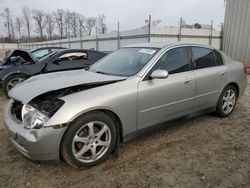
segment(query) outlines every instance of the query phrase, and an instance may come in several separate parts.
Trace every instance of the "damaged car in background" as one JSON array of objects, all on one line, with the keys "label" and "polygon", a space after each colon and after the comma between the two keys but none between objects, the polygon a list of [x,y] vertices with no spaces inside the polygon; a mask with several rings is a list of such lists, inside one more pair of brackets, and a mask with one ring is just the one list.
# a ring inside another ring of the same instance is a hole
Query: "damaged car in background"
[{"label": "damaged car in background", "polygon": [[[87,69],[53,73],[35,76],[18,85],[9,92],[11,99],[7,105],[4,116],[4,122],[10,134],[10,138],[20,153],[33,160],[62,160],[75,167],[89,167],[105,161],[110,155],[118,152],[119,142],[126,142],[148,130],[156,129],[162,122],[168,122],[172,120],[189,118],[204,113],[214,112],[217,116],[226,117],[233,112],[238,98],[242,96],[247,86],[246,76],[243,65],[233,61],[223,53],[213,48],[201,45],[176,43],[172,44],[159,44],[147,43],[145,44],[138,44],[122,48],[108,55]],[[169,123],[163,123],[164,127]]]},{"label": "damaged car in background", "polygon": [[9,51],[4,59],[0,65],[0,85],[2,88],[5,95],[8,96],[8,93],[15,85],[20,83],[32,76],[52,72],[70,70],[86,68],[99,60],[107,54],[105,53],[92,50],[76,49],[63,49],[65,50],[55,51],[38,60],[38,59],[34,58],[32,54],[26,51],[18,50],[13,50]]}]

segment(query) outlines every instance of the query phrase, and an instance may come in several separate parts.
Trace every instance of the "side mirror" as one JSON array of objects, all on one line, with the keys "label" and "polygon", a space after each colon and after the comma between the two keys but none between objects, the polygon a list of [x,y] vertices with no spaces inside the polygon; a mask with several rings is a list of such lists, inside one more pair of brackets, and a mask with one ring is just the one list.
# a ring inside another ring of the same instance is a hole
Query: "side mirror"
[{"label": "side mirror", "polygon": [[53,61],[53,64],[59,65],[59,61],[63,60],[59,57],[57,58]]},{"label": "side mirror", "polygon": [[10,61],[15,64],[21,61],[23,59],[19,56],[14,56],[10,58]]},{"label": "side mirror", "polygon": [[167,78],[169,74],[168,71],[164,70],[156,70],[152,72],[150,76],[152,79],[163,79]]}]

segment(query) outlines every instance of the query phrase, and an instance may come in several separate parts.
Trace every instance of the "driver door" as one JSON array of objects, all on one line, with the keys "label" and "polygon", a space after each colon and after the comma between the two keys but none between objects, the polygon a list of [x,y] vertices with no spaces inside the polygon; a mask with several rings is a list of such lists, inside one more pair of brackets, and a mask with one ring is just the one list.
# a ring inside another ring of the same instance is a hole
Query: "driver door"
[{"label": "driver door", "polygon": [[[159,123],[180,117],[191,113],[194,105],[195,83],[195,76],[193,72],[194,71],[190,71],[190,58],[186,47],[180,47],[169,50],[163,54],[153,67],[149,72],[149,75],[144,78],[139,84],[138,93],[138,129],[140,129]],[[167,70],[169,74],[168,78],[162,79],[151,79],[150,75],[153,71],[158,69]]]}]

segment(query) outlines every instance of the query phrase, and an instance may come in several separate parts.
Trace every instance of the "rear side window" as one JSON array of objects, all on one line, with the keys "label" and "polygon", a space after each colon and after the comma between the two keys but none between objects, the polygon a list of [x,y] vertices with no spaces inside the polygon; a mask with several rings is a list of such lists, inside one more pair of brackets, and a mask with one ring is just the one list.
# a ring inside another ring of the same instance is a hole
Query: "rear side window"
[{"label": "rear side window", "polygon": [[196,69],[200,69],[210,67],[216,66],[216,62],[213,50],[207,49],[208,48],[196,47],[191,47],[192,52],[194,60],[195,66]]},{"label": "rear side window", "polygon": [[214,50],[214,52],[217,66],[218,65],[223,65],[223,61],[222,57],[220,53]]},{"label": "rear side window", "polygon": [[184,72],[189,70],[189,58],[187,50],[187,48],[183,47],[179,47],[181,48],[176,48],[168,51],[164,54],[161,57],[154,66],[151,72],[152,72],[159,69],[162,70],[166,70],[171,74]]},{"label": "rear side window", "polygon": [[67,61],[80,60],[87,59],[88,57],[88,56],[87,52],[68,52],[70,53],[66,53],[62,55],[59,57],[61,61]]}]

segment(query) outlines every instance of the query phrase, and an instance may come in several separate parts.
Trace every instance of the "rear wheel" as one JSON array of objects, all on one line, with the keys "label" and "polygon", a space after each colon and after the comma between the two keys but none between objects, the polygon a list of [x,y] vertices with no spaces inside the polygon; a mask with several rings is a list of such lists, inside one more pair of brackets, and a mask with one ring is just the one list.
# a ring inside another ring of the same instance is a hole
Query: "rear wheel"
[{"label": "rear wheel", "polygon": [[216,115],[220,116],[221,117],[226,117],[230,115],[233,111],[235,107],[237,99],[237,92],[234,86],[230,85],[229,85],[222,91],[217,107],[216,111]]},{"label": "rear wheel", "polygon": [[8,76],[5,80],[4,78],[2,89],[3,87],[3,91],[6,96],[9,97],[8,94],[9,91],[18,84],[22,82],[28,78],[26,75],[20,74],[16,74],[18,75],[12,75]]},{"label": "rear wheel", "polygon": [[117,137],[115,126],[113,119],[104,113],[100,112],[96,112],[89,114],[85,115],[79,118],[70,125],[68,129],[63,138],[61,146],[61,155],[65,162],[77,168],[82,167],[88,167],[93,166],[107,159],[107,158],[111,153],[115,145]]}]

